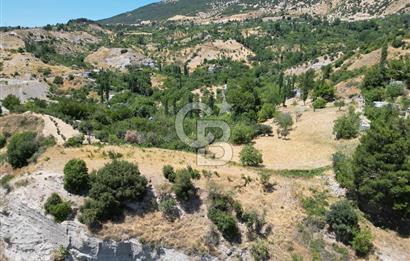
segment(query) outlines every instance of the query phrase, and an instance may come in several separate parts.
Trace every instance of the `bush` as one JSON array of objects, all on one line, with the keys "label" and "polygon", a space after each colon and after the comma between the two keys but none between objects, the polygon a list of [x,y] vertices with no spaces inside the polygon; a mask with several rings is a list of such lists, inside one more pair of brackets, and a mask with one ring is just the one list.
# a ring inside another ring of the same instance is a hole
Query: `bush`
[{"label": "bush", "polygon": [[177,201],[173,198],[171,196],[160,201],[159,205],[159,209],[167,219],[172,220],[174,220],[178,215],[178,210],[176,202]]},{"label": "bush", "polygon": [[313,95],[316,98],[323,98],[325,101],[330,102],[334,100],[335,94],[335,88],[326,83],[322,85],[315,88]]},{"label": "bush", "polygon": [[239,123],[233,128],[232,133],[231,139],[234,144],[247,144],[251,142],[254,137],[255,133],[254,128],[253,128],[250,126],[243,123]]},{"label": "bush", "polygon": [[1,149],[5,146],[7,141],[4,135],[2,134],[0,134],[0,149]]},{"label": "bush", "polygon": [[391,84],[386,86],[386,95],[392,99],[397,97],[405,95],[404,94],[404,86],[400,84]]},{"label": "bush", "polygon": [[354,108],[350,107],[352,108],[349,108],[349,112],[347,115],[343,116],[336,120],[334,125],[333,132],[336,136],[336,139],[350,139],[355,138],[359,135],[360,125],[360,119],[359,115],[354,112]]},{"label": "bush", "polygon": [[328,102],[324,99],[320,97],[318,98],[313,102],[313,106],[314,110],[318,109],[322,109],[326,107],[327,103]]},{"label": "bush", "polygon": [[64,83],[64,79],[60,76],[56,76],[54,79],[53,83],[59,85],[65,84]]},{"label": "bush", "polygon": [[83,144],[84,139],[84,135],[81,134],[81,135],[74,136],[70,138],[65,142],[64,146],[67,147],[81,147]]},{"label": "bush", "polygon": [[20,109],[21,105],[20,99],[14,95],[9,94],[11,95],[6,96],[2,102],[2,105],[9,110],[9,111],[14,112],[18,111]]},{"label": "bush", "polygon": [[29,164],[29,159],[36,153],[39,148],[39,145],[35,133],[31,132],[22,132],[24,133],[15,134],[11,139],[7,147],[7,153],[8,161],[13,168],[20,168],[25,166]]},{"label": "bush", "polygon": [[346,244],[348,244],[352,241],[354,234],[358,227],[358,217],[355,211],[348,201],[340,201],[330,206],[330,210],[326,216],[326,221],[329,225],[331,231],[333,231],[336,235],[336,239]]},{"label": "bush", "polygon": [[114,197],[112,194],[106,192],[102,193],[99,199],[87,199],[84,204],[80,209],[81,214],[79,218],[80,222],[92,228],[99,227],[103,221],[109,220],[121,215],[122,211],[120,204]]},{"label": "bush", "polygon": [[163,168],[163,174],[166,179],[173,183],[174,183],[176,178],[176,174],[173,167],[169,165],[165,165]]},{"label": "bush", "polygon": [[147,188],[147,181],[145,177],[141,176],[137,166],[129,162],[114,160],[114,161],[106,165],[101,169],[97,171],[96,175],[93,175],[90,192],[90,198],[99,199],[103,193],[108,193],[113,195],[115,199],[122,203],[123,202],[131,200],[141,200],[145,195]]},{"label": "bush", "polygon": [[255,261],[261,261],[270,260],[270,255],[268,245],[266,242],[259,240],[253,244],[250,251],[251,251],[251,254]]},{"label": "bush", "polygon": [[73,159],[66,164],[64,168],[64,188],[69,192],[75,194],[79,194],[84,192],[89,189],[89,179],[88,170],[85,162],[82,160]]},{"label": "bush", "polygon": [[371,233],[369,229],[365,229],[357,232],[354,236],[354,238],[352,242],[352,246],[358,256],[367,256],[368,254],[371,250],[373,246],[372,242],[373,238]]},{"label": "bush", "polygon": [[232,214],[225,212],[215,208],[212,208],[212,209],[208,211],[208,218],[216,225],[218,229],[226,239],[231,240],[231,241],[237,239],[239,235],[239,229],[236,221]]},{"label": "bush", "polygon": [[196,192],[195,188],[191,180],[191,175],[190,173],[186,171],[181,171],[183,172],[179,172],[176,176],[175,182],[173,186],[173,190],[178,199],[187,201],[188,200],[194,196]]},{"label": "bush", "polygon": [[338,152],[333,155],[333,169],[335,173],[336,177],[336,179],[340,185],[344,188],[346,188],[352,191],[354,190],[354,177],[352,165],[352,160],[345,155],[339,152]]},{"label": "bush", "polygon": [[68,202],[64,202],[61,198],[57,193],[53,193],[47,200],[44,206],[45,209],[47,214],[50,214],[54,216],[55,221],[60,223],[61,222],[65,221],[71,215],[72,211],[71,206]]},{"label": "bush", "polygon": [[276,110],[274,105],[270,103],[266,103],[264,104],[263,104],[261,109],[258,113],[258,121],[260,122],[264,122],[267,120],[272,118],[275,113]]},{"label": "bush", "polygon": [[251,145],[246,145],[242,150],[240,154],[240,160],[243,166],[257,166],[263,163],[262,154],[256,149]]}]

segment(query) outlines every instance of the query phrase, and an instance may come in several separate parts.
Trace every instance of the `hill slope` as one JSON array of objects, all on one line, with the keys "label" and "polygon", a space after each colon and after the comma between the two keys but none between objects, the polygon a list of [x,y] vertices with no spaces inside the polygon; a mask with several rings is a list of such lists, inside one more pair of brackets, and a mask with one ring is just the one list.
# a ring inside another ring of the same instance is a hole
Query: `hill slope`
[{"label": "hill slope", "polygon": [[155,3],[106,19],[99,21],[108,24],[114,24],[118,23],[125,24],[133,24],[143,20],[158,20],[167,19],[177,15],[191,16],[212,17],[219,15],[228,15],[241,13],[253,10],[257,10],[264,14],[284,15],[285,14],[301,14],[306,13],[311,14],[328,15],[332,14],[339,17],[351,17],[359,14],[363,16],[375,16],[395,13],[400,12],[404,12],[410,7],[410,0],[386,0],[382,1],[374,0],[362,0],[358,1],[346,0],[307,0],[305,1],[293,0],[204,0],[163,0],[162,2]]}]

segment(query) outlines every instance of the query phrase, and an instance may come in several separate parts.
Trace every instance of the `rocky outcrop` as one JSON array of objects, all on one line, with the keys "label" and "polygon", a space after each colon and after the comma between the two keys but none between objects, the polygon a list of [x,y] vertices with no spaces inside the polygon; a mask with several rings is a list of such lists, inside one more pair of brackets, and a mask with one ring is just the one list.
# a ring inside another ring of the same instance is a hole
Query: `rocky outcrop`
[{"label": "rocky outcrop", "polygon": [[103,260],[112,261],[119,260],[123,261],[132,260],[192,260],[192,258],[182,252],[160,247],[156,248],[143,244],[137,239],[126,239],[119,241],[102,239],[90,233],[87,228],[76,220],[67,221],[60,224],[54,222],[52,218],[44,214],[43,205],[47,197],[53,192],[57,192],[64,198],[73,202],[74,207],[80,205],[83,199],[69,194],[62,189],[62,176],[56,173],[39,172],[34,174],[23,176],[15,179],[8,190],[0,188],[0,239],[4,242],[3,253],[10,261],[52,260],[53,255],[58,248],[64,248],[68,250],[67,260]]}]

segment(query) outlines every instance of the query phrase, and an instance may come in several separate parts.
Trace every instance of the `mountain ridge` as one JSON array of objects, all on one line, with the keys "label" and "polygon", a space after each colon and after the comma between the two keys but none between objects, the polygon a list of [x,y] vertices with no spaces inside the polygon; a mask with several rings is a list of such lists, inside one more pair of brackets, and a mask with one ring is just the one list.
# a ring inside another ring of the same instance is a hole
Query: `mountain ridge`
[{"label": "mountain ridge", "polygon": [[299,15],[306,14],[324,16],[330,16],[351,19],[357,19],[370,18],[397,13],[409,12],[410,8],[410,0],[361,0],[357,1],[347,0],[308,0],[304,1],[292,0],[190,0],[164,0],[159,2],[146,5],[129,12],[124,13],[105,19],[98,21],[105,24],[135,24],[144,20],[165,20],[177,16],[188,16],[206,18],[220,17],[239,14],[244,14],[251,11],[258,11],[260,16],[272,15],[276,16],[289,15]]}]

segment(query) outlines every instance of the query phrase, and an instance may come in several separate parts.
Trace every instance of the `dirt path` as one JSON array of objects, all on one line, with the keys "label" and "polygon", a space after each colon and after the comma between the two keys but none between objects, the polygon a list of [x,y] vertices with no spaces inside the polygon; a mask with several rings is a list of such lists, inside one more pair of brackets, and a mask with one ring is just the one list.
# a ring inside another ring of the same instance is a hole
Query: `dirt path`
[{"label": "dirt path", "polygon": [[43,136],[47,137],[51,135],[55,138],[58,145],[63,145],[67,139],[80,134],[81,133],[77,130],[76,130],[70,125],[59,119],[52,116],[41,114],[37,114],[33,113],[33,115],[37,117],[42,119],[44,122],[44,127],[42,132]]}]

